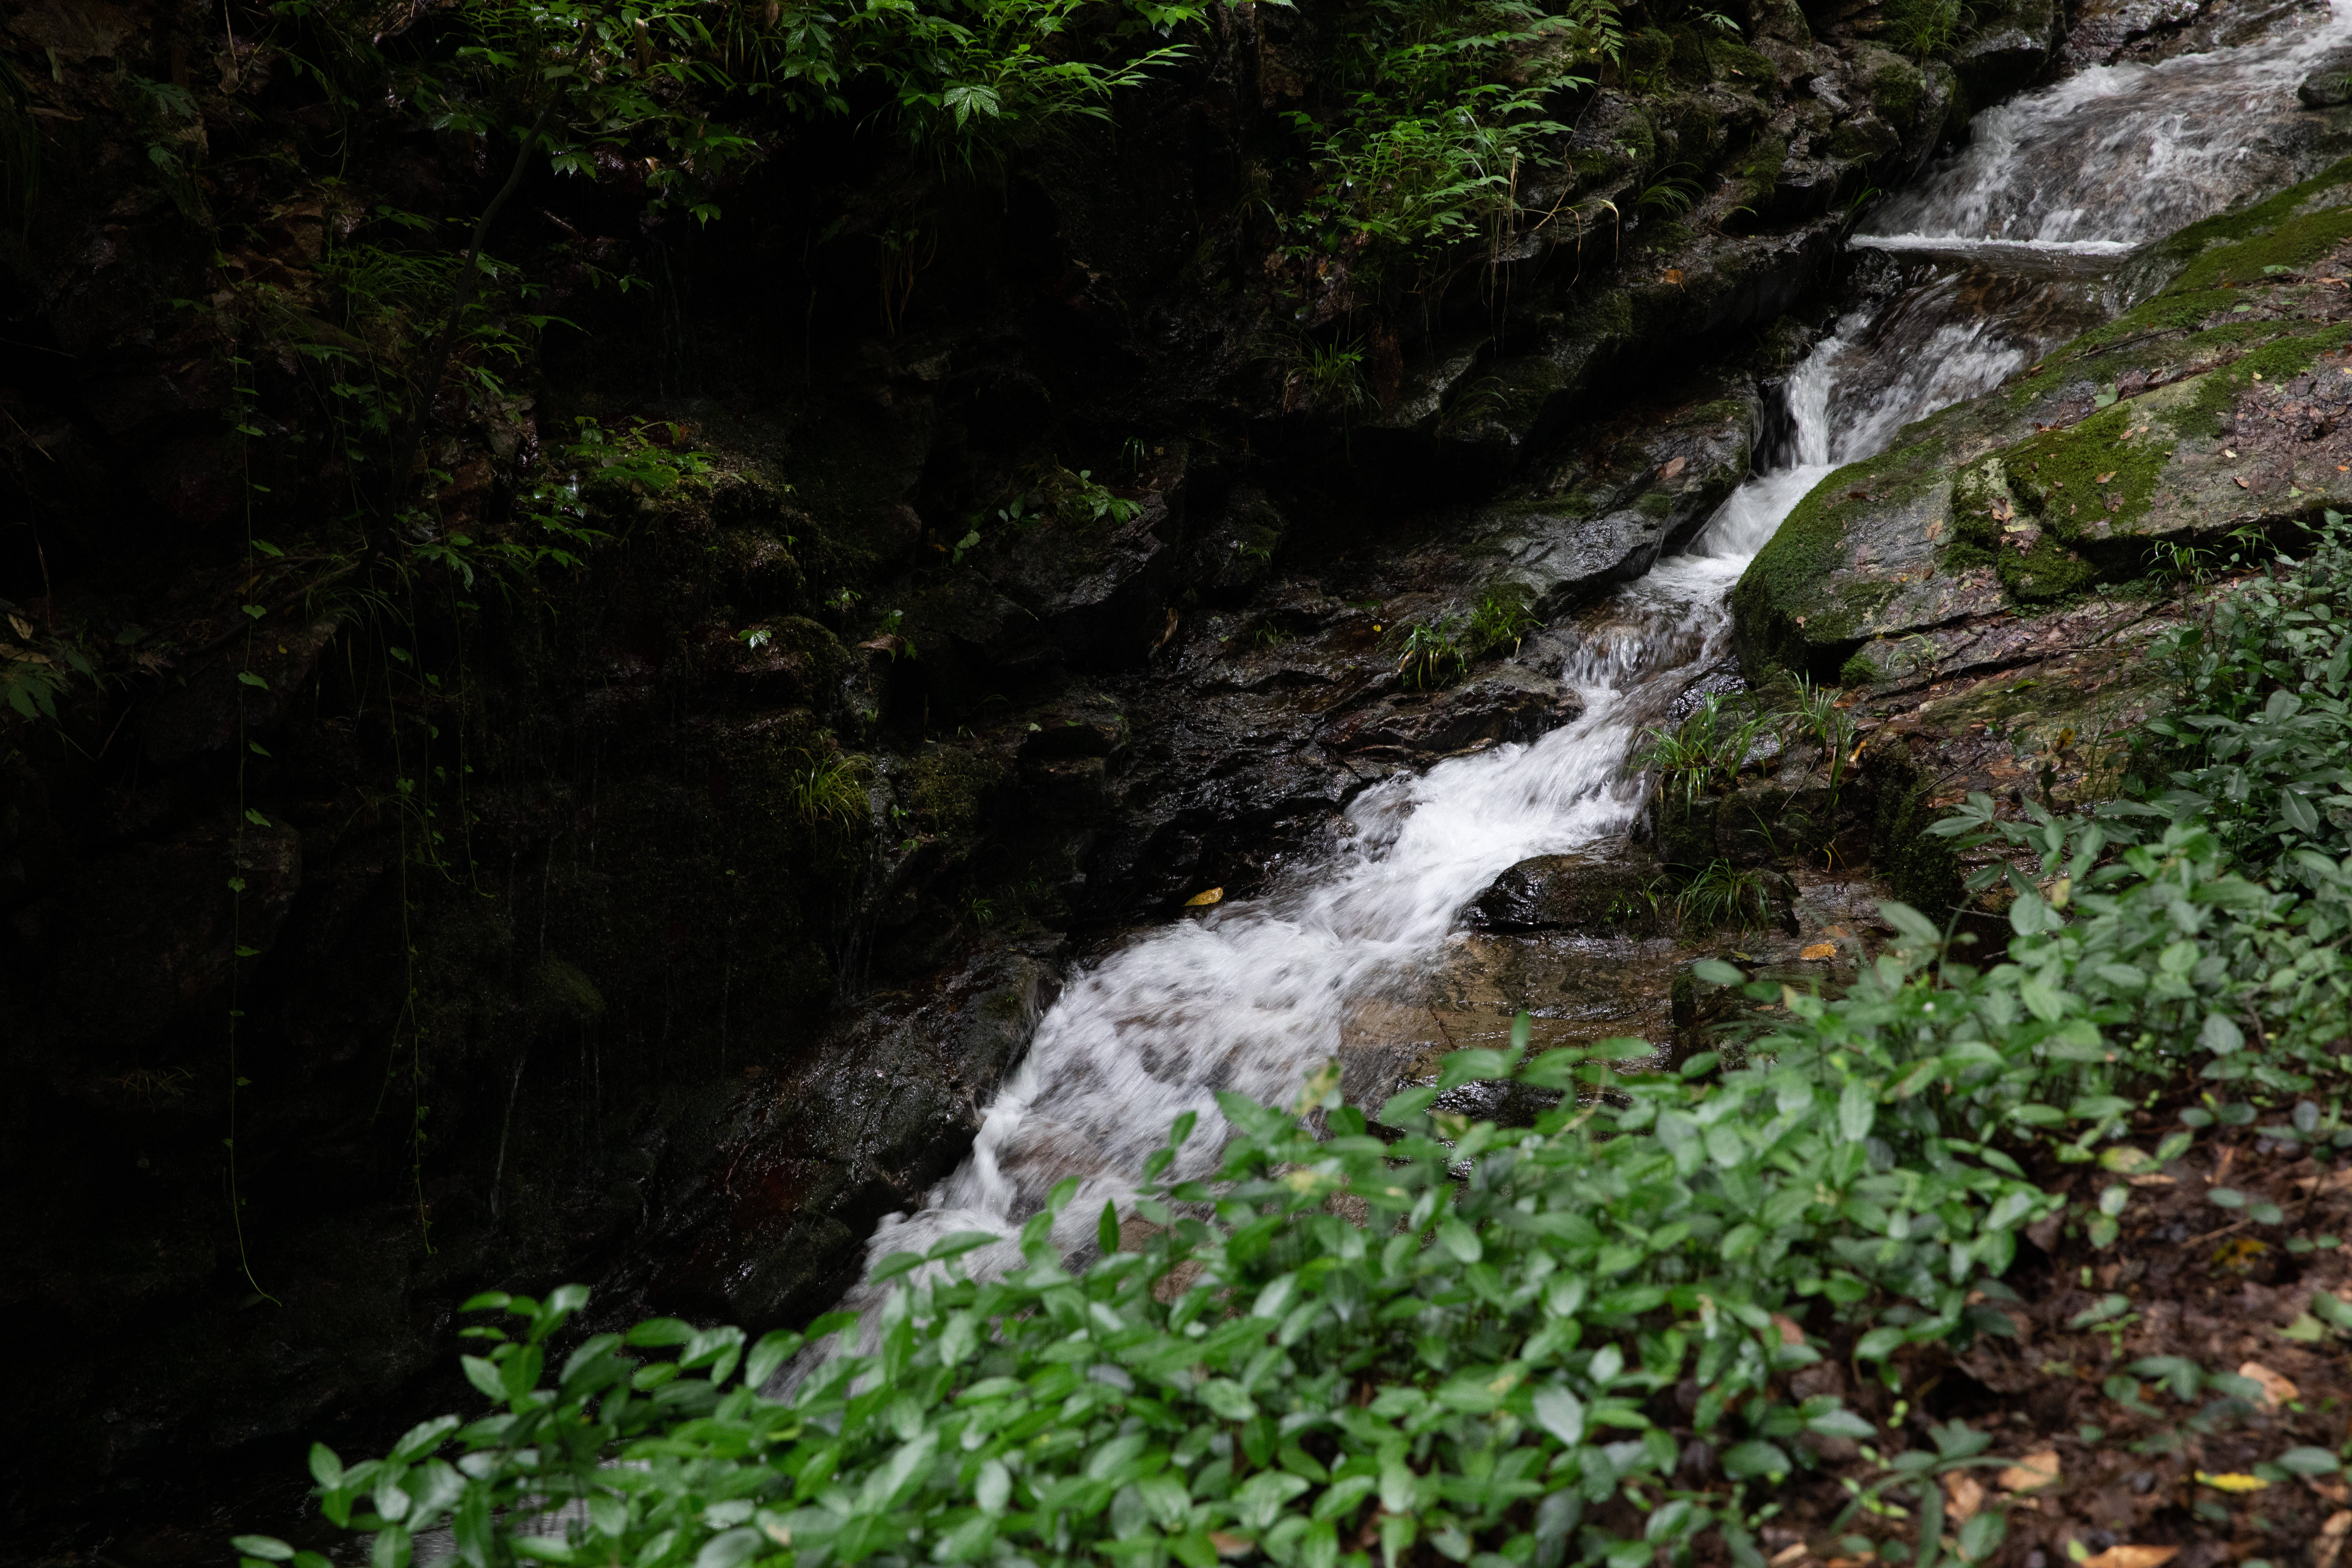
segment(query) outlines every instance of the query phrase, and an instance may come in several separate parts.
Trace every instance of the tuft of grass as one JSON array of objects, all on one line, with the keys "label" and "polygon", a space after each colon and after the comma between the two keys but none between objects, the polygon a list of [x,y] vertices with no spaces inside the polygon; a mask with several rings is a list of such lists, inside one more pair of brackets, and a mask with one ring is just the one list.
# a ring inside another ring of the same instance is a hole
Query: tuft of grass
[{"label": "tuft of grass", "polygon": [[1762,930],[1769,921],[1769,910],[1764,877],[1759,870],[1735,868],[1728,861],[1718,859],[1710,863],[1675,895],[1673,908],[1676,922],[1685,934],[1730,930],[1745,931]]},{"label": "tuft of grass", "polygon": [[1963,0],[1890,0],[1883,11],[1887,26],[1885,40],[1891,48],[1920,59],[1948,51],[1975,23],[1973,8]]},{"label": "tuft of grass", "polygon": [[1303,344],[1294,374],[1315,407],[1346,413],[1374,401],[1363,372],[1365,351],[1361,338],[1343,343],[1326,345],[1308,342]]},{"label": "tuft of grass", "polygon": [[1463,627],[1459,617],[1444,616],[1429,623],[1412,625],[1406,631],[1397,671],[1405,683],[1418,690],[1445,685],[1467,671],[1471,655],[1462,641]]},{"label": "tuft of grass", "polygon": [[1517,584],[1495,584],[1486,589],[1469,617],[1467,640],[1480,654],[1507,647],[1515,652],[1525,636],[1541,624],[1526,602],[1526,589]]},{"label": "tuft of grass", "polygon": [[1678,726],[1648,731],[1648,745],[1638,761],[1643,768],[1655,771],[1669,798],[1678,792],[1687,805],[1704,795],[1730,787],[1754,751],[1772,734],[1772,721],[1758,713],[1741,714],[1719,694],[1709,694]]},{"label": "tuft of grass", "polygon": [[787,784],[787,796],[793,815],[807,826],[847,831],[863,824],[869,815],[866,759],[854,754],[838,754],[828,757],[810,756],[806,765],[793,772]]}]

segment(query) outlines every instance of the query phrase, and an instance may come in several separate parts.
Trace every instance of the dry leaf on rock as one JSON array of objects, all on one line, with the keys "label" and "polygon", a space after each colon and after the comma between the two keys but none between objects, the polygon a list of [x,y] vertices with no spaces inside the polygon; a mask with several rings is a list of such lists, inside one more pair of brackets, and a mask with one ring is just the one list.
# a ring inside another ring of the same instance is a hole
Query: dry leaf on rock
[{"label": "dry leaf on rock", "polygon": [[1220,887],[1208,889],[1188,900],[1183,907],[1190,908],[1209,906],[1219,902],[1223,896],[1223,889]]},{"label": "dry leaf on rock", "polygon": [[1787,1568],[1806,1559],[1809,1555],[1809,1550],[1805,1543],[1800,1542],[1784,1548],[1768,1560],[1770,1568]]},{"label": "dry leaf on rock", "polygon": [[1833,958],[1837,951],[1835,944],[1832,942],[1820,942],[1806,946],[1801,951],[1800,958],[1805,960],[1824,960]]},{"label": "dry leaf on rock", "polygon": [[1979,1481],[1964,1473],[1955,1472],[1944,1477],[1944,1484],[1948,1496],[1948,1516],[1956,1522],[1965,1522],[1972,1518],[1981,1510],[1984,1500],[1984,1489]]},{"label": "dry leaf on rock", "polygon": [[2254,1475],[2234,1472],[2215,1474],[2200,1471],[2194,1473],[2198,1484],[2228,1493],[2244,1493],[2265,1489],[2270,1483]]},{"label": "dry leaf on rock", "polygon": [[2061,1479],[2062,1471],[2059,1458],[2054,1449],[2043,1449],[2023,1457],[2014,1465],[2003,1469],[1997,1478],[1998,1484],[2006,1490],[2014,1491],[2031,1490],[2054,1484]]},{"label": "dry leaf on rock", "polygon": [[1770,1320],[1778,1331],[1780,1342],[1784,1345],[1803,1345],[1806,1342],[1806,1337],[1801,1327],[1785,1314],[1773,1313]]},{"label": "dry leaf on rock", "polygon": [[2300,1391],[2296,1384],[2283,1375],[2257,1362],[2247,1361],[2238,1370],[2238,1375],[2250,1379],[2262,1386],[2263,1405],[2274,1410],[2299,1397]]},{"label": "dry leaf on rock", "polygon": [[2158,1568],[2179,1553],[2180,1547],[2130,1544],[2119,1544],[2083,1560],[2082,1568]]}]

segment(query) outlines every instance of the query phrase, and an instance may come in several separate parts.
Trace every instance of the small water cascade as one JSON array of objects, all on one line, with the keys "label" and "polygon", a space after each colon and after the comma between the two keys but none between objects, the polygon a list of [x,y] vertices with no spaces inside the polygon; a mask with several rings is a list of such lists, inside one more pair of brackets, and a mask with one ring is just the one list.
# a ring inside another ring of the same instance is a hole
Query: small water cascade
[{"label": "small water cascade", "polygon": [[[1785,516],[1835,466],[1882,451],[1906,424],[1984,391],[2115,306],[2100,297],[2102,271],[2134,245],[2294,177],[2287,154],[2247,135],[2293,108],[2294,86],[2314,56],[2352,37],[2352,0],[2345,10],[2309,13],[2263,42],[2158,65],[2095,69],[1978,118],[1974,142],[1882,209],[1864,245],[1907,254],[1928,273],[1884,304],[1844,320],[1788,379],[1790,448],[1727,500],[1687,554],[1664,560],[1598,616],[1560,677],[1584,701],[1582,717],[1538,741],[1451,761],[1369,790],[1348,809],[1340,848],[1264,896],[1143,935],[1076,977],[1038,1028],[1027,1058],[990,1106],[971,1155],[912,1216],[885,1221],[868,1258],[922,1247],[953,1231],[1013,1232],[1066,1177],[1082,1183],[1059,1239],[1067,1250],[1088,1246],[1104,1201],[1127,1205],[1132,1175],[1186,1110],[1214,1126],[1216,1090],[1286,1100],[1307,1072],[1336,1053],[1348,1008],[1431,963],[1469,900],[1515,861],[1592,845],[1627,832],[1642,803],[1641,781],[1627,763],[1638,739],[1725,650],[1727,592]],[[1195,1136],[1178,1173],[1200,1173],[1221,1141]],[[967,1260],[982,1271],[1018,1261],[1008,1243]],[[870,1304],[863,1287],[844,1306]]]}]

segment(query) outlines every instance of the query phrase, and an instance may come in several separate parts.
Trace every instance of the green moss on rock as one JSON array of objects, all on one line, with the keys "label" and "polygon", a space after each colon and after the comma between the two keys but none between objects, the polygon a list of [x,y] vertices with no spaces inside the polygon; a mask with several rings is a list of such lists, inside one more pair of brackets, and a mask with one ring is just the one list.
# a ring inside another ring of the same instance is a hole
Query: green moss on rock
[{"label": "green moss on rock", "polygon": [[2320,354],[2341,347],[2352,335],[2352,327],[2336,326],[2273,342],[2250,353],[2225,368],[2207,373],[2179,425],[2183,434],[2211,436],[2221,434],[2223,416],[2233,409],[2239,395],[2252,386],[2256,376],[2273,382],[2284,381],[2309,369]]},{"label": "green moss on rock", "polygon": [[971,747],[940,745],[928,750],[908,767],[906,795],[911,805],[936,832],[949,836],[966,833],[975,826],[986,794],[1011,776],[1011,764],[996,753]]}]

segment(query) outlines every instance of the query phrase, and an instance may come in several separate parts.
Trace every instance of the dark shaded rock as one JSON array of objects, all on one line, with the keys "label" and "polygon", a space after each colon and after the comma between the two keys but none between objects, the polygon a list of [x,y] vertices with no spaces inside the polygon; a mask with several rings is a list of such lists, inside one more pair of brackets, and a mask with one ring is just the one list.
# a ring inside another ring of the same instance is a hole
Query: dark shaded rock
[{"label": "dark shaded rock", "polygon": [[1752,386],[1712,387],[1682,406],[1601,426],[1546,463],[1532,494],[1507,500],[1482,510],[1465,552],[1502,563],[1496,580],[1520,585],[1539,616],[1549,619],[1646,572],[1659,555],[1683,545],[1747,474],[1762,416],[1760,401]]},{"label": "dark shaded rock", "polygon": [[1270,575],[1274,558],[1289,531],[1288,520],[1256,484],[1236,486],[1215,513],[1199,523],[1189,549],[1195,562],[1191,574],[1202,583],[1202,595],[1213,604],[1239,605]]},{"label": "dark shaded rock", "polygon": [[[242,731],[260,736],[273,731],[291,700],[307,686],[320,658],[340,629],[337,620],[326,619],[298,629],[281,629],[266,623],[257,624],[249,635],[201,660],[148,707],[140,727],[149,760],[166,765],[232,745]],[[240,679],[248,674],[260,683]]]},{"label": "dark shaded rock", "polygon": [[856,660],[830,629],[803,616],[786,616],[769,619],[752,629],[751,637],[728,636],[724,627],[715,628],[714,663],[750,700],[764,706],[799,705],[823,710],[834,705]]},{"label": "dark shaded rock", "polygon": [[2302,81],[2297,89],[2298,100],[2307,108],[2317,110],[2339,107],[2352,102],[2352,50],[2340,50],[2328,56]]},{"label": "dark shaded rock", "polygon": [[1387,752],[1402,760],[1429,759],[1486,744],[1530,741],[1580,714],[1580,707],[1557,680],[1516,665],[1504,665],[1492,673],[1454,689],[1432,692],[1393,692],[1377,704],[1353,712],[1320,732],[1322,744],[1343,753]]},{"label": "dark shaded rock", "polygon": [[1051,942],[1033,951],[1003,946],[985,952],[925,994],[876,996],[862,1014],[828,1036],[784,1077],[759,1083],[738,1100],[715,1151],[696,1159],[666,1230],[669,1258],[646,1286],[649,1299],[671,1310],[715,1315],[754,1330],[799,1321],[830,1304],[856,1276],[866,1237],[883,1213],[914,1207],[927,1188],[960,1163],[981,1123],[981,1110],[1026,1047],[1035,1023],[1057,991],[1062,952]]},{"label": "dark shaded rock", "polygon": [[128,1050],[152,1037],[177,1016],[216,997],[243,948],[265,952],[273,943],[303,879],[300,836],[286,828],[251,828],[244,833],[128,848],[83,868],[67,900],[52,949],[51,1026],[62,1036],[107,1050]]},{"label": "dark shaded rock", "polygon": [[1992,102],[2030,84],[2050,64],[2063,31],[2063,16],[2053,0],[2009,0],[2004,4],[1979,10],[1974,35],[1959,47],[1952,65],[1973,103]]},{"label": "dark shaded rock", "polygon": [[1660,865],[1631,847],[1613,846],[1606,848],[1537,858],[1517,863],[1497,877],[1465,910],[1465,918],[1475,928],[1500,932],[1560,930],[1584,933],[1620,932],[1648,934],[1671,928]]}]

